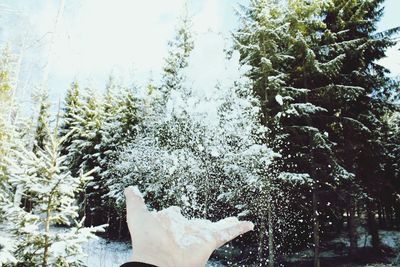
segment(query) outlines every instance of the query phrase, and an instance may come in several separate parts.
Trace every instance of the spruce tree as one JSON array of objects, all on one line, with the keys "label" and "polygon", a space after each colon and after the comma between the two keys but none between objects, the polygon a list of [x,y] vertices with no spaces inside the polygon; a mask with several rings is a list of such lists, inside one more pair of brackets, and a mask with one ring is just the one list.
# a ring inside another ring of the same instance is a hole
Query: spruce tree
[{"label": "spruce tree", "polygon": [[[374,214],[377,210],[376,201],[382,193],[388,189],[381,184],[390,184],[389,180],[385,183],[385,165],[386,158],[385,145],[387,141],[385,137],[385,127],[381,120],[392,108],[383,95],[389,94],[391,81],[387,75],[388,71],[375,62],[385,56],[385,50],[395,44],[390,37],[399,29],[392,29],[384,33],[376,33],[376,25],[383,13],[382,1],[342,1],[338,0],[327,6],[323,11],[326,28],[322,35],[320,50],[316,53],[318,58],[326,61],[333,60],[340,54],[344,54],[342,62],[331,76],[325,77],[318,90],[313,95],[321,100],[323,95],[329,103],[329,120],[324,120],[326,127],[337,145],[336,153],[348,171],[355,174],[355,182],[352,187],[347,186],[346,190],[349,197],[350,223],[354,225],[355,208],[355,199],[360,199],[366,203],[369,230],[373,238],[373,246],[377,251],[380,243]],[[355,226],[350,224],[350,252],[354,252],[356,245]]]},{"label": "spruce tree", "polygon": [[[116,175],[123,175],[114,167],[118,164],[121,151],[128,145],[133,143],[141,126],[148,129],[147,131],[154,126],[155,119],[165,113],[166,103],[170,95],[171,90],[176,89],[181,86],[185,78],[182,70],[187,66],[187,60],[193,47],[193,42],[190,30],[190,20],[186,11],[181,18],[181,23],[176,31],[175,39],[168,43],[169,49],[163,69],[161,85],[158,89],[151,80],[147,86],[148,94],[144,99],[140,100],[133,95],[132,89],[117,88],[117,86],[111,82],[107,87],[105,101],[105,119],[102,129],[102,135],[101,148],[103,152],[101,158],[102,170],[102,179],[107,185],[109,191],[106,198],[111,197],[111,199],[119,198],[120,194],[119,189],[120,183],[116,181]],[[123,208],[117,208],[116,215],[110,215],[116,219],[111,218],[111,228],[118,228],[118,235],[127,230],[126,225],[121,223],[124,221],[124,216]],[[147,119],[146,123],[142,122],[142,116],[147,116],[154,119]],[[112,206],[123,207],[120,205],[116,205],[114,199],[108,206]]]},{"label": "spruce tree", "polygon": [[49,108],[50,106],[48,102],[48,98],[47,93],[43,92],[41,96],[40,97],[40,105],[36,128],[35,132],[34,141],[33,151],[35,152],[40,149],[44,149],[45,146],[48,141],[49,137],[48,135],[49,129],[47,128],[49,124],[48,119],[49,121]]},{"label": "spruce tree", "polygon": [[290,39],[289,24],[284,24],[286,10],[272,1],[252,1],[248,8],[242,7],[240,15],[241,19],[241,27],[234,35],[235,47],[241,53],[241,63],[252,66],[247,75],[253,82],[253,90],[260,100],[262,111],[261,121],[269,130],[266,140],[269,146],[282,152],[282,157],[274,162],[267,171],[268,179],[262,196],[266,198],[264,208],[260,208],[261,216],[259,236],[259,261],[264,263],[265,228],[268,232],[269,265],[274,266],[274,221],[273,217],[275,213],[273,202],[280,190],[278,185],[282,179],[286,181],[298,176],[294,171],[283,168],[283,163],[289,153],[285,148],[286,134],[282,129],[280,119],[283,110],[287,109],[289,104],[297,96],[305,93],[301,90],[284,86],[287,78],[286,68],[288,61],[292,57],[289,53],[287,45]]},{"label": "spruce tree", "polygon": [[104,121],[101,127],[101,141],[100,148],[102,152],[101,160],[102,162],[101,167],[104,172],[102,174],[105,180],[112,177],[112,173],[110,172],[106,173],[109,168],[109,164],[115,160],[119,149],[132,141],[135,137],[139,121],[139,117],[138,106],[140,105],[140,101],[134,94],[133,89],[120,86],[111,78],[107,86],[103,106],[103,113]]},{"label": "spruce tree", "polygon": [[341,185],[348,182],[354,176],[343,167],[342,162],[335,154],[335,144],[330,136],[326,126],[321,122],[326,116],[330,107],[328,96],[314,97],[314,92],[321,86],[321,82],[326,81],[337,72],[344,60],[344,53],[340,52],[328,59],[316,57],[320,54],[320,41],[325,29],[324,23],[321,19],[322,10],[328,5],[326,1],[305,2],[301,1],[289,1],[285,3],[278,3],[270,1],[253,1],[250,8],[244,16],[243,26],[236,35],[237,46],[241,52],[242,63],[253,66],[249,76],[254,82],[253,91],[262,99],[264,122],[272,128],[268,139],[283,152],[282,164],[275,165],[277,176],[287,181],[295,181],[301,177],[312,188],[312,194],[304,193],[313,205],[296,208],[311,211],[313,216],[310,222],[313,226],[315,257],[314,265],[319,267],[319,246],[321,219],[329,214],[329,210],[321,210],[323,199]]},{"label": "spruce tree", "polygon": [[73,141],[77,135],[77,132],[74,126],[79,117],[79,111],[81,110],[82,104],[81,96],[78,83],[76,81],[71,84],[68,90],[64,101],[64,105],[62,109],[62,112],[60,128],[60,137],[65,137],[63,136],[70,135],[65,140],[62,145],[61,155],[67,155],[70,147]]},{"label": "spruce tree", "polygon": [[[75,194],[82,188],[82,184],[90,180],[90,172],[82,174],[78,177],[73,177],[64,165],[65,156],[59,155],[60,143],[64,140],[58,139],[56,131],[54,134],[49,134],[49,139],[44,148],[38,148],[35,153],[25,150],[17,154],[18,158],[14,159],[17,164],[12,165],[10,181],[14,188],[21,189],[22,193],[31,197],[34,204],[30,212],[25,211],[18,203],[10,204],[7,210],[8,226],[17,240],[15,254],[17,260],[23,264],[39,266],[83,266],[84,254],[81,247],[83,243],[94,237],[94,232],[103,230],[104,226],[93,228],[83,228],[81,223],[75,221],[78,216],[78,208],[75,203]],[[51,228],[57,225],[67,225],[72,227],[66,231],[58,231]]]},{"label": "spruce tree", "polygon": [[183,82],[185,78],[183,75],[182,70],[187,67],[188,63],[188,58],[194,46],[193,39],[191,31],[191,21],[189,17],[187,9],[186,8],[180,19],[181,20],[177,29],[175,35],[174,39],[167,44],[169,48],[167,57],[165,59],[165,64],[163,68],[162,85],[160,89],[162,95],[162,99],[167,99],[171,90],[175,89],[176,90],[181,87]]},{"label": "spruce tree", "polygon": [[118,205],[115,205],[115,202],[107,196],[108,190],[107,184],[112,184],[115,178],[115,172],[113,168],[113,163],[118,160],[118,155],[124,146],[133,141],[136,136],[139,120],[139,114],[138,110],[139,100],[134,96],[133,89],[123,87],[116,83],[112,77],[111,77],[107,86],[103,104],[103,114],[104,120],[100,130],[101,134],[101,140],[99,146],[99,158],[100,168],[99,172],[100,178],[99,184],[100,196],[107,215],[109,225],[108,230],[109,236],[121,238],[127,235],[127,229],[125,223],[125,217],[124,213]]},{"label": "spruce tree", "polygon": [[18,117],[18,108],[12,96],[15,94],[15,70],[14,66],[15,60],[9,48],[5,46],[0,61],[0,222],[3,222],[7,218],[4,214],[8,205],[12,204],[15,199],[18,200],[18,196],[16,199],[15,189],[10,183],[11,164],[17,156],[17,154],[28,142],[26,139],[25,132],[27,124]]},{"label": "spruce tree", "polygon": [[[12,123],[9,116],[12,111],[11,107],[12,103],[11,97],[13,88],[12,88],[10,76],[12,74],[11,57],[10,52],[6,47],[3,52],[0,62],[0,203],[8,202],[11,197],[11,191],[9,187],[7,182],[8,178],[7,171],[8,168],[7,159],[10,155],[11,149],[10,145],[14,140],[13,130]],[[2,219],[1,215],[0,219]]]},{"label": "spruce tree", "polygon": [[84,198],[81,203],[82,207],[81,208],[86,218],[85,225],[97,225],[105,223],[106,218],[102,215],[103,209],[103,204],[101,198],[102,189],[101,188],[101,177],[99,172],[100,160],[100,149],[99,145],[101,141],[101,134],[100,130],[103,122],[103,111],[101,101],[94,91],[88,88],[84,97],[84,102],[80,111],[78,111],[78,117],[79,119],[73,127],[76,127],[77,135],[76,139],[72,142],[70,154],[75,158],[75,163],[72,169],[78,173],[96,169],[96,170],[93,174],[93,179],[86,185]]},{"label": "spruce tree", "polygon": [[[400,178],[400,107],[397,105],[397,111],[387,114],[384,120],[388,128],[388,132],[387,139],[386,148],[388,152],[386,156],[388,160],[387,163],[385,173],[385,177],[391,177],[391,181],[389,190],[390,194],[385,194],[382,198],[383,206],[381,209],[380,217],[383,217],[384,223],[387,224],[382,226],[392,227],[400,224],[400,201],[399,197],[400,185],[398,182]],[[385,215],[381,214],[384,213]]]}]

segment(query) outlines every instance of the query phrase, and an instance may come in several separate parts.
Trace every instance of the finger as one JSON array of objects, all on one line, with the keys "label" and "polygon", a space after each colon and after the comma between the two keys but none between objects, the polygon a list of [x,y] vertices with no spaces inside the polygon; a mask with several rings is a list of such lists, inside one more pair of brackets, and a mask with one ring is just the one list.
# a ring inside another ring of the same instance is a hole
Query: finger
[{"label": "finger", "polygon": [[168,215],[161,211],[156,211],[158,212],[151,212],[152,215],[158,219],[161,224],[162,225],[166,226],[168,229],[170,225],[170,219]]},{"label": "finger", "polygon": [[217,225],[216,229],[218,229],[215,233],[216,242],[217,244],[217,248],[232,240],[238,236],[243,234],[254,229],[254,225],[252,222],[246,221],[238,221],[237,218],[228,218],[223,220],[216,222],[215,224]]},{"label": "finger", "polygon": [[170,219],[178,218],[179,219],[185,219],[181,212],[181,208],[176,206],[171,206],[169,207],[157,212],[157,213],[162,215]]},{"label": "finger", "polygon": [[143,198],[138,188],[133,186],[128,186],[130,187],[125,188],[124,193],[126,199],[126,203],[127,213],[132,213],[144,211],[148,211]]},{"label": "finger", "polygon": [[157,212],[155,215],[163,224],[164,226],[169,227],[173,224],[185,225],[188,221],[182,214],[180,208],[176,206],[172,206]]}]

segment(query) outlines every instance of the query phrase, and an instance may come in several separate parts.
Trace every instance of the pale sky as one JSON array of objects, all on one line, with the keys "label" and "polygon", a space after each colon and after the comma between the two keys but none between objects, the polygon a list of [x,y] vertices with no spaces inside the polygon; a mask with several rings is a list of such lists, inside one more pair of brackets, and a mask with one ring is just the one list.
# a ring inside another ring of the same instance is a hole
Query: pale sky
[{"label": "pale sky", "polygon": [[[133,82],[139,85],[147,83],[149,79],[158,80],[167,51],[167,42],[174,36],[174,29],[179,21],[178,17],[182,12],[185,0],[64,0],[64,9],[60,9],[61,0],[0,0],[0,43],[9,42],[16,53],[22,53],[22,60],[20,76],[19,93],[22,99],[27,102],[34,88],[44,83],[48,85],[51,99],[53,103],[63,99],[65,91],[71,82],[75,79],[85,86],[89,85],[102,90],[111,72],[129,84]],[[229,41],[230,32],[234,30],[238,23],[233,9],[238,3],[245,4],[248,0],[189,0],[188,5],[189,13],[193,20],[193,31],[199,39],[207,38],[205,32],[210,30],[220,34]],[[387,0],[385,14],[379,25],[379,31],[400,25],[400,18],[398,14],[400,7],[400,0]],[[380,62],[390,69],[394,75],[400,75],[400,45],[395,49],[388,50],[387,58]],[[198,69],[207,68],[213,64],[213,60],[220,52],[209,47],[209,51],[204,51],[204,57],[209,58]],[[54,23],[59,16],[58,24]]]}]

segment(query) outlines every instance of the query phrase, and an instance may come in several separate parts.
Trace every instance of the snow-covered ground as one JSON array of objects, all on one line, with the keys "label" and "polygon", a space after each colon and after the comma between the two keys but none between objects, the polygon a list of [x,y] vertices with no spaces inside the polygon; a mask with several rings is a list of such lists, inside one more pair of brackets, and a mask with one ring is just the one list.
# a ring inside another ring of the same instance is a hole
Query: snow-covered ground
[{"label": "snow-covered ground", "polygon": [[[85,264],[89,267],[118,267],[122,264],[126,262],[131,253],[132,249],[130,244],[125,242],[110,241],[100,237],[91,241],[84,246],[84,250],[88,257],[85,260]],[[215,262],[210,262],[206,265],[209,267],[225,267],[221,263]]]},{"label": "snow-covered ground", "polygon": [[[84,245],[84,250],[87,255],[84,262],[89,267],[118,267],[128,259],[132,250],[129,242],[109,241],[103,238],[99,237]],[[397,256],[387,260],[392,264],[373,264],[365,265],[371,267],[396,266],[400,266],[400,231],[384,231],[380,231],[381,242],[386,246],[391,248],[395,251],[397,251]],[[287,262],[300,262],[304,259],[312,257],[313,253],[312,250],[305,250],[294,255],[288,256],[286,259]],[[359,238],[358,243],[359,247],[370,246],[370,237],[363,235],[365,229],[358,229]],[[344,255],[347,251],[343,249],[336,251],[327,249],[321,252],[321,257],[332,257]],[[339,236],[331,241],[330,244],[342,244],[344,249],[345,248],[349,246],[348,239],[346,236]],[[209,267],[223,267],[226,266],[218,262],[211,261],[206,265]],[[4,238],[7,237],[11,238],[6,230],[0,228],[0,236]],[[58,228],[57,231],[62,231],[62,228]],[[357,267],[362,265],[353,265]]]},{"label": "snow-covered ground", "polygon": [[84,246],[84,250],[88,257],[85,260],[85,264],[90,267],[118,267],[125,262],[126,262],[131,253],[131,246],[124,242],[118,242],[108,241],[100,237],[89,242]]},{"label": "snow-covered ground", "polygon": [[[116,241],[110,241],[104,238],[99,237],[90,241],[83,246],[83,250],[87,255],[84,262],[88,267],[118,267],[127,261],[131,253],[132,249],[130,243],[126,242]],[[9,232],[0,225],[0,241],[8,240],[6,241],[10,243],[13,239]],[[3,246],[3,242],[0,242],[0,245],[2,245],[0,256],[0,267],[2,260],[6,260],[9,255]],[[206,267],[223,267],[226,266],[218,262],[209,261]],[[65,231],[65,228],[61,227],[51,228],[52,231],[56,231],[60,232]]]},{"label": "snow-covered ground", "polygon": [[[380,230],[379,233],[382,245],[393,250],[397,256],[393,257],[387,257],[386,261],[391,263],[387,264],[369,264],[364,266],[372,267],[396,266],[400,266],[400,231],[392,231]],[[332,258],[341,257],[347,255],[349,245],[350,245],[348,236],[344,233],[325,244],[326,248],[321,251],[320,256],[322,258]],[[371,247],[371,235],[369,235],[366,229],[362,227],[358,227],[357,231],[358,235],[357,243],[359,248]],[[302,251],[286,257],[286,262],[293,262],[291,263],[301,262],[304,260],[309,259],[313,257],[313,249],[308,249]],[[354,264],[345,266],[363,266],[355,263]]]}]

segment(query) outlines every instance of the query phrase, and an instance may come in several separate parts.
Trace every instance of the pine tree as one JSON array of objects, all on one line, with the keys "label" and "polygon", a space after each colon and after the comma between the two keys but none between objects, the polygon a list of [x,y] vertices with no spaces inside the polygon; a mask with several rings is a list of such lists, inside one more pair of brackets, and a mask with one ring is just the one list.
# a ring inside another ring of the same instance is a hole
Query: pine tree
[{"label": "pine tree", "polygon": [[[287,45],[290,39],[289,30],[289,24],[284,24],[285,9],[271,1],[252,1],[248,8],[242,7],[241,22],[241,27],[234,35],[235,47],[241,53],[241,62],[252,67],[248,73],[248,77],[253,81],[253,91],[259,98],[261,102],[262,114],[261,121],[270,130],[267,135],[268,146],[273,147],[277,150],[287,153],[284,149],[286,135],[281,128],[280,117],[282,112],[295,97],[305,93],[300,90],[284,86],[287,75],[285,67],[292,56],[288,52]],[[274,266],[274,235],[273,214],[276,213],[272,204],[275,197],[280,190],[273,190],[273,188],[277,188],[280,178],[285,177],[285,181],[290,177],[296,177],[296,173],[289,172],[289,170],[282,168],[283,162],[287,156],[284,155],[272,164],[267,172],[266,186],[262,195],[266,200],[267,205],[260,209],[263,218],[260,222],[259,251],[259,261],[264,263],[264,233],[266,228],[268,231],[269,266]],[[285,175],[279,175],[280,172],[285,172]]]},{"label": "pine tree", "polygon": [[0,266],[16,265],[17,261],[14,254],[16,247],[16,243],[12,235],[9,234],[6,226],[8,217],[7,212],[10,206],[21,199],[17,193],[18,191],[11,185],[10,178],[12,170],[10,163],[14,161],[18,154],[27,143],[25,132],[28,125],[18,117],[18,105],[14,102],[14,97],[16,89],[15,84],[16,76],[14,63],[15,59],[9,48],[10,47],[4,47],[0,62],[0,222],[2,234],[0,238]]},{"label": "pine tree", "polygon": [[49,138],[48,135],[49,129],[47,129],[49,122],[48,123],[49,117],[48,110],[50,106],[48,102],[48,98],[47,93],[42,93],[41,97],[40,98],[40,105],[36,128],[35,133],[33,151],[35,152],[39,149],[44,149]]},{"label": "pine tree", "polygon": [[191,21],[189,17],[187,9],[186,8],[183,14],[182,13],[181,20],[179,26],[176,31],[174,39],[168,43],[169,49],[168,54],[165,60],[165,64],[163,69],[162,84],[160,90],[162,94],[161,98],[165,100],[168,98],[170,91],[174,89],[176,90],[181,87],[183,83],[185,78],[183,75],[182,70],[187,67],[188,63],[188,58],[194,46],[193,40],[191,32]]},{"label": "pine tree", "polygon": [[[253,66],[249,76],[254,82],[254,91],[262,99],[265,122],[273,129],[269,136],[273,142],[282,152],[282,164],[278,164],[278,177],[296,181],[298,177],[305,177],[312,189],[312,197],[305,192],[305,196],[311,197],[313,218],[311,222],[313,226],[315,253],[315,266],[319,266],[319,245],[320,233],[326,225],[319,225],[322,218],[329,215],[329,209],[321,210],[323,194],[327,196],[335,192],[343,184],[350,183],[354,175],[343,167],[343,160],[336,155],[335,145],[326,121],[332,121],[331,95],[325,94],[319,94],[322,86],[329,87],[334,76],[338,73],[345,60],[345,54],[341,49],[329,57],[323,57],[325,51],[321,46],[322,41],[329,33],[321,15],[323,10],[329,7],[329,3],[325,1],[306,2],[302,1],[291,1],[279,4],[269,1],[253,1],[249,10],[244,16],[243,26],[236,35],[237,46],[241,52],[241,58],[243,63]],[[340,86],[332,86],[332,88],[346,89]],[[358,89],[351,87],[356,93]],[[347,97],[341,93],[340,97]]]},{"label": "pine tree", "polygon": [[[102,138],[100,146],[102,151],[102,158],[101,156],[102,164],[102,169],[105,172],[109,169],[109,164],[116,159],[116,155],[119,149],[132,141],[135,137],[139,121],[138,114],[139,99],[134,96],[133,89],[125,88],[116,84],[114,80],[111,77],[109,83],[107,86],[103,104],[104,114],[103,113],[104,121],[101,128],[101,138]],[[103,173],[105,179],[112,177],[112,173]]]},{"label": "pine tree", "polygon": [[[178,90],[182,91],[182,85],[185,79],[183,70],[188,66],[188,58],[193,47],[193,43],[190,31],[190,21],[186,12],[182,18],[181,24],[177,30],[174,40],[169,43],[169,51],[165,61],[165,65],[163,69],[162,84],[159,89],[155,88],[151,80],[147,86],[148,94],[143,101],[143,114],[146,118],[141,123],[136,131],[141,132],[142,136],[136,138],[141,142],[150,142],[150,134],[154,138],[164,140],[164,136],[154,136],[160,126],[160,120],[164,115],[166,111],[166,106],[172,90]],[[108,180],[108,184],[110,191],[108,195],[113,198],[119,199],[121,195],[119,191],[122,183],[116,179]],[[116,154],[117,159],[111,167],[114,176],[121,177],[121,171],[119,165],[119,160],[124,157],[120,152]],[[170,196],[166,193],[163,197],[164,200],[154,203],[155,207],[169,203],[176,203],[175,200],[167,200]],[[129,146],[136,141],[131,139],[123,145]],[[162,195],[162,189],[160,188],[159,194]],[[144,146],[152,146],[149,143]],[[158,169],[155,165],[153,169]]]},{"label": "pine tree", "polygon": [[[170,97],[171,90],[177,90],[182,91],[182,85],[185,79],[185,76],[183,71],[188,65],[188,58],[193,48],[193,42],[190,30],[190,21],[187,12],[183,14],[180,26],[177,30],[174,40],[169,43],[169,49],[168,54],[165,60],[165,65],[163,69],[162,84],[159,89],[155,88],[152,81],[150,81],[147,87],[148,95],[143,101],[143,115],[147,117],[140,125],[142,129],[141,132],[148,132],[150,135],[157,131],[157,127],[160,127],[160,117],[164,117],[167,102]],[[108,182],[110,189],[109,195],[113,197],[120,196],[120,192],[116,191],[116,190],[121,184],[115,181],[111,180]],[[130,139],[126,144],[127,145],[131,144],[134,140]],[[119,173],[112,166],[111,168],[114,173]],[[163,136],[153,137],[163,139]],[[123,157],[118,153],[118,158]],[[164,198],[168,198],[168,194],[166,194]]]},{"label": "pine tree", "polygon": [[60,130],[60,136],[63,137],[69,134],[69,137],[63,142],[62,146],[61,155],[67,155],[70,147],[77,134],[77,130],[73,127],[78,119],[79,113],[82,107],[82,103],[78,82],[73,82],[67,92],[64,102],[63,112],[61,121]]},{"label": "pine tree", "polygon": [[2,55],[0,61],[0,222],[5,219],[4,212],[4,207],[12,202],[14,198],[14,191],[9,182],[10,171],[9,162],[11,160],[15,157],[15,151],[18,151],[23,145],[25,141],[21,132],[18,131],[18,124],[22,124],[21,123],[17,116],[17,106],[15,105],[12,97],[15,93],[16,89],[14,85],[15,76],[14,65],[14,58],[8,46],[2,50]]},{"label": "pine tree", "polygon": [[[83,255],[81,244],[94,237],[94,232],[101,230],[104,227],[92,228],[82,228],[82,224],[74,221],[78,216],[78,208],[75,204],[75,195],[81,188],[82,184],[90,179],[90,172],[77,177],[71,176],[64,164],[65,156],[59,156],[60,144],[63,140],[57,138],[56,133],[49,135],[49,139],[44,148],[38,148],[35,153],[25,150],[19,153],[12,163],[10,182],[14,188],[19,188],[22,194],[30,196],[34,205],[29,213],[20,207],[20,203],[15,203],[9,206],[7,210],[8,222],[14,236],[18,238],[15,254],[18,261],[31,265],[50,266],[82,266]],[[58,232],[50,229],[56,225],[74,225],[67,232]]]},{"label": "pine tree", "polygon": [[100,129],[101,135],[101,141],[99,145],[100,156],[99,157],[100,168],[99,172],[100,178],[99,184],[100,195],[107,214],[109,226],[108,229],[109,236],[121,238],[127,235],[127,229],[125,224],[125,220],[124,212],[120,210],[113,200],[106,196],[108,192],[107,184],[112,183],[115,178],[115,173],[113,169],[113,163],[117,161],[120,150],[127,144],[131,142],[135,139],[139,120],[138,107],[139,101],[134,95],[132,89],[124,88],[116,83],[112,77],[111,77],[107,86],[103,106],[103,113],[104,121]]},{"label": "pine tree", "polygon": [[[385,177],[391,177],[390,186],[389,190],[390,194],[384,194],[382,201],[384,206],[383,208],[387,217],[388,225],[385,226],[394,226],[399,224],[400,220],[400,201],[398,192],[400,191],[400,185],[395,181],[399,181],[400,177],[400,111],[400,107],[397,105],[397,111],[387,114],[384,120],[388,128],[388,133],[387,137],[386,150],[388,151],[387,155],[387,164],[385,170]],[[384,218],[385,222],[387,220]]]},{"label": "pine tree", "polygon": [[[384,173],[386,157],[385,144],[383,117],[391,108],[385,98],[378,95],[387,95],[391,81],[386,75],[388,71],[374,62],[385,56],[385,50],[395,44],[389,37],[399,29],[391,29],[385,33],[376,33],[376,25],[383,13],[382,1],[334,1],[324,9],[324,20],[326,27],[321,39],[321,46],[316,56],[323,60],[333,60],[340,54],[344,55],[342,62],[331,75],[327,78],[316,92],[315,97],[328,96],[325,101],[329,101],[330,120],[325,122],[328,130],[337,144],[336,153],[345,166],[347,170],[355,174],[356,187],[352,186],[346,189],[350,197],[349,203],[351,212],[349,221],[354,224],[354,202],[356,198],[363,199],[366,203],[370,231],[373,237],[373,245],[376,250],[379,246],[379,239],[374,214],[377,209],[375,202],[372,198],[379,199],[380,192],[387,191],[379,185],[385,177]],[[354,225],[350,230],[350,252],[354,252],[357,244]],[[359,195],[366,192],[367,197]]]},{"label": "pine tree", "polygon": [[10,95],[11,88],[10,81],[10,64],[9,62],[10,58],[10,54],[6,49],[3,53],[0,63],[0,182],[0,202],[2,203],[7,200],[9,194],[6,194],[7,188],[7,165],[5,160],[9,153],[9,149],[8,144],[10,143],[11,139],[9,127],[10,123],[9,119]]},{"label": "pine tree", "polygon": [[93,179],[86,185],[85,192],[80,201],[81,205],[81,210],[86,218],[85,225],[97,225],[105,223],[105,218],[102,214],[103,208],[100,194],[103,191],[99,188],[101,185],[101,179],[99,171],[100,163],[100,154],[99,145],[101,141],[101,134],[100,130],[103,122],[103,113],[101,101],[94,91],[89,88],[85,93],[81,109],[77,111],[77,116],[72,128],[77,131],[70,147],[68,156],[72,173],[76,175],[82,172],[86,172],[96,168],[96,170],[93,174]]}]

